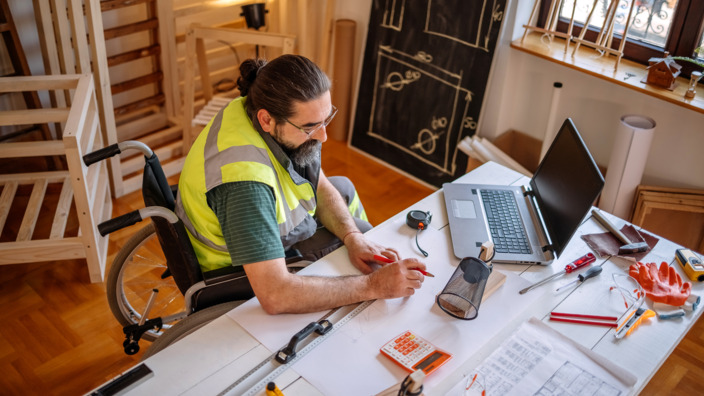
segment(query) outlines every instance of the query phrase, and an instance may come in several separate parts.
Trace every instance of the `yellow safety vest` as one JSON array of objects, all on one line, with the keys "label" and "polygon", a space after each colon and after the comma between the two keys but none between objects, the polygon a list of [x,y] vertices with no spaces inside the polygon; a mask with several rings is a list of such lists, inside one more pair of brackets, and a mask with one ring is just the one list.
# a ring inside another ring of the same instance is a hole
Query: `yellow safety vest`
[{"label": "yellow safety vest", "polygon": [[176,212],[184,222],[197,257],[203,270],[210,270],[230,265],[231,261],[217,216],[208,206],[206,192],[224,183],[243,181],[261,182],[271,187],[275,195],[276,213],[280,236],[285,247],[291,246],[289,241],[298,241],[312,236],[317,227],[315,220],[316,200],[314,186],[317,186],[320,169],[320,161],[306,169],[310,181],[299,175],[293,168],[291,162],[269,134],[257,132],[245,110],[245,96],[234,100],[218,113],[199,135],[188,153],[180,178]]}]

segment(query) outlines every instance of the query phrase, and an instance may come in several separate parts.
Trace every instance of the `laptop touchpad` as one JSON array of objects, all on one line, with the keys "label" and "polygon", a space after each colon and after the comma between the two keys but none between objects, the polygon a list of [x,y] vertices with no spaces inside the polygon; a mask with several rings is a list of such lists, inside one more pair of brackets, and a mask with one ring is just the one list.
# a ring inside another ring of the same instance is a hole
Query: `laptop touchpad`
[{"label": "laptop touchpad", "polygon": [[474,202],[471,200],[451,200],[451,202],[454,218],[476,219],[477,215]]}]

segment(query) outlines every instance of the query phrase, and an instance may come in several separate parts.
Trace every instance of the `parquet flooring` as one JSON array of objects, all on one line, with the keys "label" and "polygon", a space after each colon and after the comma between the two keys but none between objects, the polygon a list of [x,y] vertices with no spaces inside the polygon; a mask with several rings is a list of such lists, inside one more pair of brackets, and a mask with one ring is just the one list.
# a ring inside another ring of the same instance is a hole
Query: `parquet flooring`
[{"label": "parquet flooring", "polygon": [[[105,284],[90,284],[84,260],[0,266],[0,395],[75,395],[87,392],[132,366],[139,361],[142,351],[134,356],[124,355],[122,348],[123,335],[120,327],[109,311],[105,294]],[[372,223],[376,225],[429,194],[432,190],[348,148],[342,143],[330,141],[324,144],[323,166],[328,175],[347,175],[355,184]],[[701,394],[701,380],[704,376],[704,322],[700,320],[655,376],[643,393],[647,395]],[[120,214],[141,207],[141,197],[137,194],[130,194],[115,201],[114,214]],[[120,245],[135,231],[128,229],[111,235],[109,263]],[[149,342],[142,342],[142,350],[146,349]]]}]

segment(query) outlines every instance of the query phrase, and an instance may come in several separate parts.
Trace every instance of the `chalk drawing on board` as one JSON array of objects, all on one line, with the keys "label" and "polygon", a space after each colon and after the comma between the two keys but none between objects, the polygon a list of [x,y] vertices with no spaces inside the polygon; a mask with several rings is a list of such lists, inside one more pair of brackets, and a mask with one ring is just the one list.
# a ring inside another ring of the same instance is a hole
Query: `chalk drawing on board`
[{"label": "chalk drawing on board", "polygon": [[[497,4],[497,0],[492,0],[492,6],[491,16],[488,21],[485,21],[486,8],[491,0],[485,0],[481,2],[466,2],[466,0],[454,0],[457,4],[456,6],[448,5],[452,0],[429,0],[426,15],[425,33],[439,36],[473,48],[477,48],[489,52],[491,34],[494,23],[501,23],[503,16],[500,5]],[[446,23],[459,17],[463,18],[461,23]],[[462,16],[457,14],[457,10],[463,10]],[[476,29],[466,29],[470,26]]]},{"label": "chalk drawing on board", "polygon": [[[454,175],[459,151],[458,145],[466,129],[476,129],[476,122],[467,114],[473,93],[462,87],[462,72],[454,73],[427,62],[433,58],[421,51],[414,56],[380,44],[378,52],[374,88],[368,126],[367,135],[393,146],[446,174]],[[416,113],[390,123],[384,110],[392,103],[398,103],[397,95],[416,95],[421,98],[424,92],[433,92],[438,110],[434,113],[424,114]],[[384,104],[377,107],[378,102]]]},{"label": "chalk drawing on board", "polygon": [[420,72],[410,70],[406,70],[405,77],[398,72],[389,73],[384,84],[382,84],[382,88],[388,88],[396,91],[400,91],[407,84],[409,84],[419,79],[421,75]]},{"label": "chalk drawing on board", "polygon": [[403,19],[405,3],[406,0],[386,0],[386,2],[382,21],[381,26],[399,31],[403,30],[402,29]]},{"label": "chalk drawing on board", "polygon": [[496,44],[505,15],[504,9],[507,0],[372,0],[368,31],[350,140],[351,145],[403,171],[435,186],[454,180],[465,167],[468,158],[457,147],[462,138],[476,134]]},{"label": "chalk drawing on board", "polygon": [[[436,140],[440,138],[446,131],[444,129],[437,132],[432,131],[429,129],[423,128],[418,135],[418,142],[411,146],[411,149],[418,149],[424,154],[429,155],[434,153],[436,148]],[[447,124],[447,119],[443,117],[439,119],[434,118],[431,124],[434,131],[440,128],[444,128]]]}]

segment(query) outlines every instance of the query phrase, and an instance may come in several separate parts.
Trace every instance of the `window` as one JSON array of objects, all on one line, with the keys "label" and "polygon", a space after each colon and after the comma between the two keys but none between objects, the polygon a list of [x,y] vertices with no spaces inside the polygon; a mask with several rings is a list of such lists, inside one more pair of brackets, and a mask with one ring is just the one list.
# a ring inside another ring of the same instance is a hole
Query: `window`
[{"label": "window", "polygon": [[[703,45],[704,37],[704,0],[611,0],[618,2],[614,20],[614,35],[611,47],[615,49],[619,48],[626,20],[632,1],[634,3],[627,39],[623,57],[646,65],[651,57],[662,57],[665,50],[672,55],[704,59],[704,51],[695,54],[695,49]],[[604,22],[610,2],[609,0],[564,0],[559,13],[560,17],[556,30],[566,32],[572,15],[575,3],[573,36],[579,35],[593,5],[595,5],[584,39],[595,42]],[[550,2],[544,0],[541,4],[541,12],[538,24],[544,26],[550,7]],[[683,74],[687,75],[696,67],[688,62],[679,62],[683,67]]]}]

